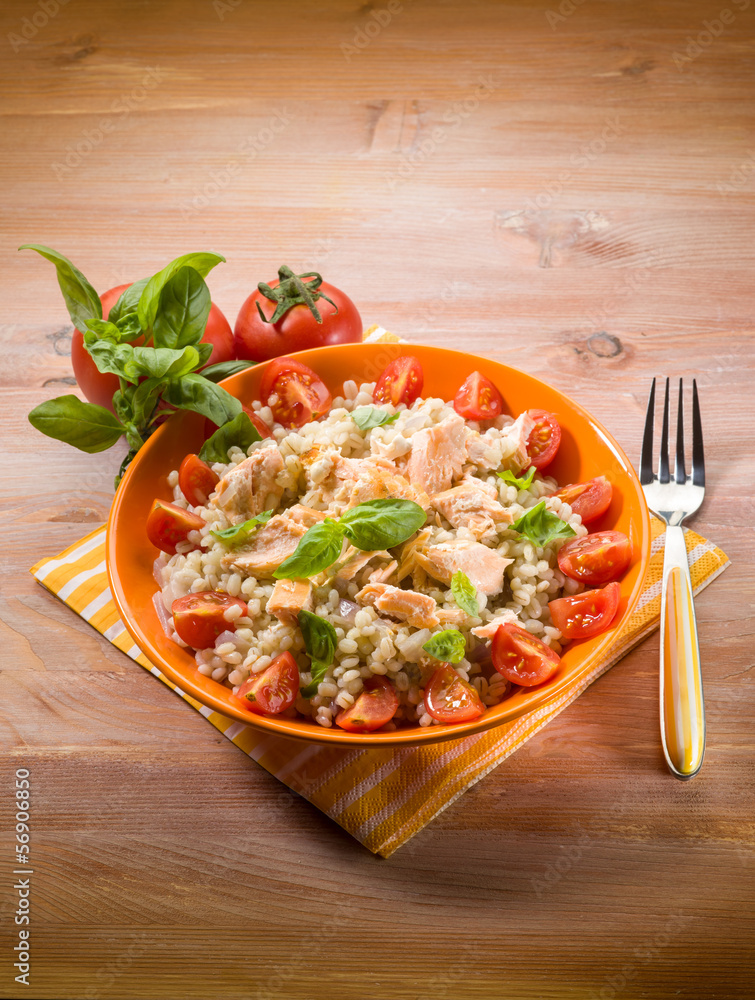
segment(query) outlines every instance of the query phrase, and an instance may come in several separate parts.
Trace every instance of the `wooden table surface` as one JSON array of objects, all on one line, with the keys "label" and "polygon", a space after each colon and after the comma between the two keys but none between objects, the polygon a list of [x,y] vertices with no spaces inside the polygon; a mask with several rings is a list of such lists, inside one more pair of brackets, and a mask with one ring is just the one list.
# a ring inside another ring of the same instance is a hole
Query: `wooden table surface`
[{"label": "wooden table surface", "polygon": [[[13,981],[13,874],[3,876],[2,997],[387,999],[750,998],[755,980],[752,623],[754,241],[753,6],[749,1],[576,0],[497,3],[486,0],[267,3],[242,0],[143,2],[25,0],[2,5],[2,111],[3,565],[1,591],[3,799],[2,862],[11,867],[13,770],[29,768],[33,792],[32,976],[29,988]],[[199,715],[31,580],[29,565],[78,539],[107,516],[117,455],[87,456],[41,436],[25,421],[29,408],[71,387],[70,326],[50,265],[17,246],[42,241],[68,254],[100,290],[154,271],[182,251],[213,248],[229,258],[209,278],[214,299],[232,320],[248,292],[285,262],[297,270],[317,269],[352,295],[365,318],[410,339],[487,354],[548,380],[590,409],[636,457],[651,375],[696,376],[700,388],[710,487],[694,527],[724,547],[734,563],[698,600],[709,740],[704,769],[692,783],[677,783],[664,770],[657,727],[657,634],[591,687],[576,703],[388,860],[378,859],[233,747]]]}]

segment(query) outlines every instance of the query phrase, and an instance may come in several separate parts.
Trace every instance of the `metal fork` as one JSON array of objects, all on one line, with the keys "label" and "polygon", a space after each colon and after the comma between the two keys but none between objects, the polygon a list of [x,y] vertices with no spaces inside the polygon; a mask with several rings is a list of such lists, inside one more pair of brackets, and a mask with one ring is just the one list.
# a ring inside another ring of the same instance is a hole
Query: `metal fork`
[{"label": "metal fork", "polygon": [[685,474],[683,415],[683,382],[679,379],[679,393],[674,474],[672,479],[669,469],[669,378],[665,381],[665,394],[658,474],[654,476],[652,462],[656,379],[651,387],[644,431],[640,467],[640,479],[649,507],[667,524],[662,585],[660,656],[660,727],[664,753],[670,772],[679,779],[686,780],[696,776],[702,765],[705,747],[704,699],[694,603],[682,522],[698,510],[703,500],[705,483],[703,439],[696,383],[693,379],[692,439],[692,476]]}]

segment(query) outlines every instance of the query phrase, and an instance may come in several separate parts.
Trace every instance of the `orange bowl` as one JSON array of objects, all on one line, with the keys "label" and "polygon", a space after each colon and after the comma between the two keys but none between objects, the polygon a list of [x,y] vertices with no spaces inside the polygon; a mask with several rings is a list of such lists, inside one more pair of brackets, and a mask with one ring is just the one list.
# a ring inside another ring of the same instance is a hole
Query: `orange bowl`
[{"label": "orange bowl", "polygon": [[[615,635],[631,615],[640,595],[650,556],[650,522],[644,495],[630,462],[614,439],[587,411],[554,388],[518,370],[475,355],[422,345],[386,344],[348,344],[300,352],[295,356],[318,372],[335,396],[340,394],[344,381],[371,382],[397,356],[409,354],[420,358],[425,376],[423,395],[452,399],[463,380],[476,369],[492,380],[502,392],[508,412],[514,416],[531,407],[549,410],[557,416],[563,432],[559,452],[547,472],[563,485],[605,474],[615,489],[610,509],[590,529],[616,528],[629,536],[633,551],[632,563],[621,582],[621,604],[613,627],[602,635],[566,647],[558,673],[548,683],[532,688],[519,688],[477,720],[456,725],[415,726],[390,732],[356,734],[335,728],[327,729],[303,718],[264,717],[247,712],[232,702],[230,688],[198,673],[192,654],[167,639],[152,604],[156,586],[152,571],[157,552],[145,534],[146,519],[154,498],[173,499],[167,478],[187,453],[199,451],[204,435],[204,417],[184,410],[175,414],[148,440],[129,467],[116,494],[107,526],[107,567],[112,592],[125,625],[142,651],[166,676],[201,703],[232,718],[269,733],[324,744],[366,747],[413,745],[463,737],[510,721],[542,706],[588,676],[612,644]],[[226,379],[223,386],[247,404],[257,398],[265,363]]]}]

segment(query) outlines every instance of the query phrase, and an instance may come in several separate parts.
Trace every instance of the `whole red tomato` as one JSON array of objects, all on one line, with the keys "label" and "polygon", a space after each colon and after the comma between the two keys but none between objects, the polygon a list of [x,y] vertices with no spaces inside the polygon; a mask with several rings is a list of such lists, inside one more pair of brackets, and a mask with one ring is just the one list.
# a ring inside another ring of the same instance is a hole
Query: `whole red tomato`
[{"label": "whole red tomato", "polygon": [[236,358],[261,361],[312,348],[361,341],[363,334],[362,322],[358,310],[350,298],[338,288],[323,281],[319,274],[311,273],[296,275],[284,265],[279,271],[279,278],[270,285],[261,283],[243,304],[236,320],[234,335]]},{"label": "whole red tomato", "polygon": [[[71,356],[74,375],[78,384],[88,401],[113,411],[112,400],[113,395],[119,388],[119,380],[116,374],[99,372],[93,360],[85,348],[83,336],[79,329],[74,329],[72,337]],[[202,341],[213,345],[213,351],[207,363],[211,365],[234,359],[233,342],[233,334],[227,319],[216,305],[212,304],[205,332],[202,337]],[[112,288],[101,295],[103,319],[107,319],[110,310],[123,292],[132,283],[128,283]],[[144,342],[141,337],[132,343],[137,344]]]}]

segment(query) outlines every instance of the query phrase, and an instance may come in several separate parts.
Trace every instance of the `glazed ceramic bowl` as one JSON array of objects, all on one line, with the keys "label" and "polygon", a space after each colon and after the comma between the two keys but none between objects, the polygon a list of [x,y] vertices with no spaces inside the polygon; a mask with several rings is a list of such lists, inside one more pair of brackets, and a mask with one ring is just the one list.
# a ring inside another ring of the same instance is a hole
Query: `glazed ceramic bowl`
[{"label": "glazed ceramic bowl", "polygon": [[[173,499],[167,478],[188,452],[198,452],[203,440],[204,418],[188,411],[176,412],[146,443],[128,469],[117,492],[108,523],[107,562],[111,588],[125,625],[147,658],[183,690],[211,709],[267,732],[324,744],[367,747],[420,744],[463,737],[510,721],[545,705],[576,683],[585,680],[604,655],[637,603],[650,556],[650,523],[642,489],[628,459],[613,438],[586,410],[552,387],[520,371],[472,354],[412,344],[351,344],[300,352],[295,356],[318,372],[335,396],[341,392],[344,381],[373,382],[390,360],[407,353],[420,359],[425,377],[423,395],[452,399],[465,377],[478,369],[501,389],[508,412],[514,416],[529,408],[546,409],[556,414],[562,429],[562,441],[557,457],[547,471],[563,485],[605,474],[615,488],[610,509],[590,529],[616,528],[629,536],[633,551],[632,563],[621,581],[621,605],[612,628],[599,636],[567,646],[557,675],[542,686],[518,689],[476,721],[455,725],[402,728],[392,732],[353,734],[334,727],[329,730],[303,718],[263,717],[243,710],[232,701],[230,688],[198,673],[192,653],[167,639],[153,606],[154,593],[153,562],[158,553],[145,536],[145,522],[154,498]],[[257,398],[265,363],[226,379],[223,386],[247,404]]]}]

